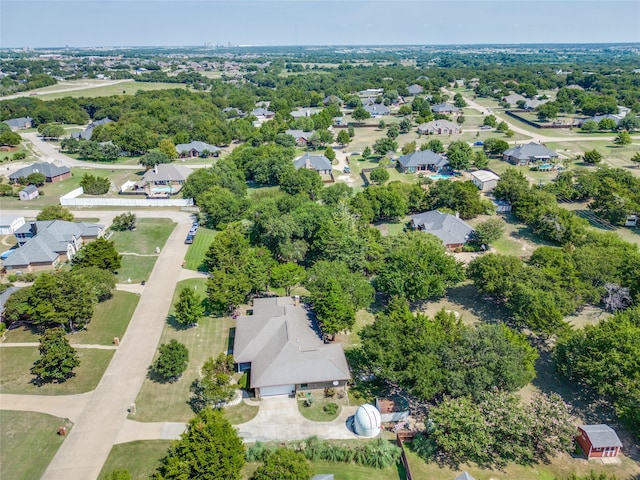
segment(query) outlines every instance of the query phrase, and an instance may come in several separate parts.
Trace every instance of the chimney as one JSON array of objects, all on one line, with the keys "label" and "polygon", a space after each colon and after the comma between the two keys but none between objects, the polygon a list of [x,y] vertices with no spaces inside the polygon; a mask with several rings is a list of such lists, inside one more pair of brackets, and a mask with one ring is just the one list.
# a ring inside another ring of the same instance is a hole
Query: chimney
[{"label": "chimney", "polygon": [[300,303],[300,297],[299,295],[295,295],[293,296],[294,304],[297,308],[298,307]]},{"label": "chimney", "polygon": [[154,165],[153,170],[156,175],[158,172],[158,165],[156,165],[158,164]]}]

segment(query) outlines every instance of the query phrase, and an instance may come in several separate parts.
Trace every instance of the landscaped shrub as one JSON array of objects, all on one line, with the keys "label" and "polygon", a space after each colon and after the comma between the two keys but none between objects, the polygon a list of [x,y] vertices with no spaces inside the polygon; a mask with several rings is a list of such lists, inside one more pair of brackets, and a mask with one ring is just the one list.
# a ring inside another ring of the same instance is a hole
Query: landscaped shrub
[{"label": "landscaped shrub", "polygon": [[336,393],[336,389],[334,388],[329,388],[325,389],[325,397],[332,398],[334,397]]},{"label": "landscaped shrub", "polygon": [[330,415],[334,415],[337,413],[338,409],[338,405],[332,402],[327,404],[323,407],[323,411],[327,414]]},{"label": "landscaped shrub", "polygon": [[314,402],[314,398],[310,396],[311,397],[308,397],[304,400],[303,405],[306,407],[310,407],[312,406]]}]

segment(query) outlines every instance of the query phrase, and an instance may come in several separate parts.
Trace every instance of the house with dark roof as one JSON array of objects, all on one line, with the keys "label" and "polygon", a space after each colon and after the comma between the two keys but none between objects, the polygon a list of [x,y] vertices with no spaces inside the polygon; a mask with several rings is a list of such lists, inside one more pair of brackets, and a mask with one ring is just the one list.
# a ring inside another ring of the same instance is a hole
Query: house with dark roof
[{"label": "house with dark roof", "polygon": [[438,173],[448,169],[449,162],[446,158],[430,150],[419,150],[399,157],[397,163],[398,169],[404,173],[412,173],[429,171]]},{"label": "house with dark roof", "polygon": [[31,128],[33,123],[32,118],[28,117],[19,117],[21,118],[16,118],[5,120],[4,123],[8,125],[12,130],[25,129]]},{"label": "house with dark roof", "polygon": [[436,236],[441,239],[447,249],[454,250],[462,246],[472,239],[474,229],[457,216],[452,215],[435,210],[421,213],[411,216],[410,227]]},{"label": "house with dark roof", "polygon": [[23,201],[27,201],[32,200],[38,197],[39,193],[38,188],[34,185],[28,185],[18,192],[19,200]]},{"label": "house with dark roof", "polygon": [[614,430],[607,425],[601,424],[597,425],[583,425],[578,428],[579,434],[576,438],[576,441],[583,451],[587,459],[606,457],[616,457],[622,447],[622,443]]},{"label": "house with dark roof", "polygon": [[519,94],[513,93],[510,94],[501,98],[502,101],[508,104],[513,107],[517,106],[518,102],[525,102],[526,104],[527,98]]},{"label": "house with dark roof", "polygon": [[214,156],[218,156],[220,149],[219,147],[200,141],[193,141],[186,144],[180,144],[176,145],[176,150],[181,158],[196,158],[205,156],[209,157]]},{"label": "house with dark roof", "polygon": [[285,134],[290,135],[294,137],[296,142],[296,146],[301,147],[306,147],[311,137],[315,132],[313,131],[309,132],[305,132],[302,130],[293,129],[285,130]]},{"label": "house with dark roof", "polygon": [[106,116],[105,118],[92,122],[86,127],[84,131],[80,132],[72,132],[71,137],[79,140],[82,139],[87,140],[91,140],[95,127],[114,122]]},{"label": "house with dark roof", "polygon": [[45,181],[51,183],[60,181],[70,177],[71,176],[71,172],[69,168],[65,166],[58,166],[52,163],[46,162],[42,162],[38,163],[35,163],[29,166],[21,168],[9,176],[9,180],[13,183],[18,183],[19,179],[28,177],[31,173],[41,173],[45,175]]},{"label": "house with dark roof", "polygon": [[506,150],[503,154],[503,160],[507,161],[515,165],[525,166],[531,164],[555,162],[560,157],[557,153],[543,145],[533,142],[526,144],[521,144]]},{"label": "house with dark roof", "polygon": [[409,96],[410,95],[417,95],[421,94],[424,90],[424,89],[421,85],[415,84],[414,84],[408,87]]},{"label": "house with dark roof", "polygon": [[255,390],[256,397],[280,395],[294,395],[299,391],[316,390],[328,388],[346,389],[346,384],[351,376],[341,343],[325,343],[318,334],[310,313],[304,306],[300,305],[297,297],[272,297],[270,298],[254,298],[253,303],[253,315],[238,317],[233,348],[233,354],[239,371],[250,371],[250,387]]},{"label": "house with dark roof", "polygon": [[312,155],[306,152],[306,154],[294,160],[294,167],[297,169],[303,168],[317,171],[321,175],[331,175],[332,171],[332,165],[330,160],[326,156],[322,155]]},{"label": "house with dark roof", "polygon": [[588,121],[593,121],[597,123],[604,119],[609,119],[613,120],[616,126],[617,126],[624,117],[624,116],[617,114],[604,114],[602,115],[598,115],[588,118],[585,119],[580,122],[581,125]]},{"label": "house with dark roof", "polygon": [[453,105],[446,103],[437,104],[432,106],[431,109],[434,114],[456,114],[461,113],[461,110]]},{"label": "house with dark roof", "polygon": [[364,110],[368,112],[372,118],[383,116],[390,115],[390,109],[383,104],[371,103],[363,106]]},{"label": "house with dark roof", "polygon": [[71,222],[58,220],[50,221],[34,221],[27,223],[14,232],[19,246],[11,252],[8,257],[3,260],[4,267],[9,271],[33,271],[50,270],[73,257],[83,245],[102,236],[104,231],[103,225],[80,222]]},{"label": "house with dark roof", "polygon": [[265,108],[260,107],[253,110],[252,110],[250,114],[254,116],[259,120],[271,119],[275,116],[275,112],[273,112]]},{"label": "house with dark roof", "polygon": [[434,121],[427,122],[420,125],[417,128],[419,134],[458,134],[462,132],[462,127],[455,123],[448,120],[432,120]]}]

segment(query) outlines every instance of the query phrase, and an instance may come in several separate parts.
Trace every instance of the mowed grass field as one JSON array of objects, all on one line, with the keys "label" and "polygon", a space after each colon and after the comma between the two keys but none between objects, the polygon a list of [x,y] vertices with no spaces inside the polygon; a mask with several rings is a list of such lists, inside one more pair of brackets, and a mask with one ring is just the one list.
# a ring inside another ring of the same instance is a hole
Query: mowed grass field
[{"label": "mowed grass field", "polygon": [[[229,317],[214,318],[210,317],[203,317],[198,323],[198,327],[184,328],[177,324],[173,316],[173,307],[164,328],[160,342],[162,344],[174,339],[186,345],[189,352],[189,364],[187,369],[179,379],[172,383],[159,383],[146,378],[136,400],[137,412],[129,416],[132,420],[149,422],[158,421],[183,422],[187,421],[195,414],[187,402],[190,397],[189,386],[198,377],[200,369],[205,360],[220,353],[226,353],[229,345],[230,329],[235,326],[235,320]],[[203,300],[206,293],[206,279],[192,279],[179,282],[174,295],[173,303],[174,305],[182,288],[193,288]]]},{"label": "mowed grass field", "polygon": [[75,375],[62,383],[49,383],[39,386],[31,383],[35,377],[30,373],[30,369],[39,357],[38,347],[24,346],[26,347],[8,347],[0,348],[0,363],[3,367],[0,371],[0,393],[43,395],[67,395],[87,392],[95,389],[112,358],[115,350],[111,349],[106,350],[100,349],[77,349],[80,365],[74,369]]},{"label": "mowed grass field", "polygon": [[64,419],[40,413],[4,410],[0,410],[0,423],[1,427],[0,444],[0,478],[10,480],[27,480],[40,478],[65,438],[57,434],[58,428],[64,425],[69,431],[73,425]]},{"label": "mowed grass field", "polygon": [[64,83],[32,91],[37,93],[37,98],[44,100],[52,100],[60,98],[69,97],[77,98],[82,97],[97,97],[117,95],[132,95],[139,91],[146,91],[168,89],[185,89],[185,84],[154,82],[137,82],[129,80],[118,83],[110,83],[98,80],[91,82],[86,80],[82,83],[70,85],[62,91]]},{"label": "mowed grass field", "polygon": [[[111,345],[114,337],[122,338],[139,300],[139,295],[128,292],[115,290],[111,298],[96,305],[91,322],[87,325],[86,329],[73,334],[68,334],[67,338],[71,344],[90,344]],[[39,342],[39,328],[20,327],[6,332],[4,342],[11,343]]]},{"label": "mowed grass field", "polygon": [[206,268],[203,264],[205,256],[217,232],[213,230],[200,226],[194,238],[194,242],[189,247],[185,259],[185,268],[198,271],[206,271]]}]

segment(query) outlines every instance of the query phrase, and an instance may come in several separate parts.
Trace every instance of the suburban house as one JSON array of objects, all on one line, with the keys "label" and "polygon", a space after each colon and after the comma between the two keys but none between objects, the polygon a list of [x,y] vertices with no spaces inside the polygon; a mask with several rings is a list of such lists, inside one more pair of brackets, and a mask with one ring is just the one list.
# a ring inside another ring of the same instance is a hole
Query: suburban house
[{"label": "suburban house", "polygon": [[294,137],[296,142],[296,146],[301,147],[306,147],[311,137],[315,132],[313,131],[309,132],[305,132],[302,130],[290,130],[285,130],[285,134],[290,135]]},{"label": "suburban house", "polygon": [[50,270],[62,263],[72,258],[83,245],[102,236],[104,232],[104,225],[81,222],[71,222],[59,220],[33,221],[25,224],[15,231],[18,245],[3,262],[4,267],[9,271],[31,271]]},{"label": "suburban house", "polygon": [[429,122],[421,124],[417,128],[419,134],[458,134],[462,132],[462,127],[455,123],[448,120],[434,120]]},{"label": "suburban house", "polygon": [[38,188],[34,185],[28,185],[22,189],[18,192],[19,200],[23,201],[27,201],[32,200],[38,197],[39,193]]},{"label": "suburban house", "polygon": [[435,210],[413,215],[411,218],[411,228],[423,231],[434,235],[442,240],[447,249],[454,250],[466,244],[471,238],[474,232],[473,228],[457,216],[452,215]]},{"label": "suburban house", "polygon": [[453,105],[446,103],[437,104],[432,106],[431,109],[434,114],[456,114],[461,113],[461,110]]},{"label": "suburban house", "polygon": [[365,95],[370,96],[368,95],[373,95],[377,96],[378,95],[382,95],[384,92],[384,88],[368,88],[370,89],[366,89],[359,92],[359,95]]},{"label": "suburban house", "polygon": [[493,190],[497,185],[497,184],[500,179],[498,175],[491,171],[485,170],[480,170],[471,172],[471,180],[481,191],[485,192]]},{"label": "suburban house", "polygon": [[326,106],[333,104],[335,104],[342,105],[343,101],[342,99],[335,95],[327,95],[323,100],[323,104]]},{"label": "suburban house", "polygon": [[617,126],[624,117],[623,115],[617,114],[605,114],[601,115],[597,115],[589,118],[584,119],[579,123],[582,124],[588,121],[593,121],[597,123],[604,119],[610,119],[614,121],[616,126]]},{"label": "suburban house", "polygon": [[380,412],[382,422],[399,422],[406,421],[409,417],[409,409],[408,402],[401,397],[397,396],[386,398],[375,398],[375,406]]},{"label": "suburban house", "polygon": [[32,127],[32,118],[28,117],[19,117],[21,118],[16,118],[5,120],[4,123],[8,125],[13,130],[23,129],[27,129]]},{"label": "suburban house", "polygon": [[371,103],[363,107],[365,111],[366,111],[374,118],[382,116],[390,115],[390,109],[383,104]]},{"label": "suburban house", "polygon": [[80,132],[73,132],[71,135],[72,138],[78,139],[91,140],[94,128],[98,126],[114,122],[106,116],[105,118],[92,122],[86,127],[84,131]]},{"label": "suburban house", "polygon": [[534,110],[539,106],[543,104],[548,102],[550,100],[542,100],[535,98],[531,99],[527,99],[524,104],[524,108],[528,110]]},{"label": "suburban house", "polygon": [[45,181],[51,183],[61,181],[72,176],[69,168],[65,166],[59,166],[46,162],[41,162],[39,163],[35,163],[29,166],[21,168],[9,176],[9,180],[13,183],[18,183],[19,179],[28,177],[31,173],[41,173],[45,175]]},{"label": "suburban house", "polygon": [[136,188],[143,188],[148,185],[182,185],[186,180],[188,176],[192,173],[191,169],[183,165],[167,164],[158,164],[151,169],[147,170],[140,181],[136,182]]},{"label": "suburban house", "polygon": [[0,216],[0,235],[10,235],[12,234],[23,225],[25,224],[25,220],[23,216]]},{"label": "suburban house", "polygon": [[518,101],[519,102],[525,102],[526,104],[527,98],[519,94],[513,93],[512,94],[502,97],[501,100],[506,103],[514,107],[517,106]]},{"label": "suburban house", "polygon": [[578,428],[580,434],[576,437],[576,441],[583,451],[587,459],[605,457],[616,457],[622,447],[622,443],[614,430],[607,425],[602,424],[598,425],[583,425]]},{"label": "suburban house", "polygon": [[241,110],[237,108],[233,107],[227,107],[222,110],[224,114],[232,114],[231,116],[245,117],[247,114]]},{"label": "suburban house", "polygon": [[507,161],[513,164],[522,166],[542,162],[546,163],[551,162],[555,162],[559,156],[556,152],[543,145],[533,142],[529,142],[531,143],[518,145],[503,152],[503,160]]},{"label": "suburban house", "polygon": [[299,118],[311,117],[311,116],[320,112],[321,112],[321,109],[317,108],[304,108],[296,110],[295,110],[290,113],[290,114],[294,119]]},{"label": "suburban house", "polygon": [[346,389],[346,383],[351,377],[341,343],[325,344],[316,332],[310,312],[305,307],[300,305],[297,297],[273,297],[269,298],[254,298],[253,303],[253,315],[238,317],[234,341],[233,354],[239,371],[250,371],[250,387],[255,390],[256,398],[277,395],[293,395],[298,391],[323,389],[327,388]]},{"label": "suburban house", "polygon": [[421,94],[424,90],[424,89],[421,85],[415,84],[414,84],[408,87],[409,96],[410,95],[417,95]]},{"label": "suburban house", "polygon": [[187,144],[180,144],[176,145],[176,150],[181,158],[192,158],[218,156],[220,149],[216,146],[200,141],[193,141]]},{"label": "suburban house", "polygon": [[397,165],[400,170],[404,173],[412,173],[428,171],[439,173],[447,168],[449,163],[446,158],[430,150],[420,150],[404,155],[398,158]]},{"label": "suburban house", "polygon": [[304,168],[312,170],[316,170],[320,175],[331,175],[332,171],[332,165],[330,160],[326,156],[322,155],[311,155],[307,152],[306,154],[294,160],[294,165],[296,169]]},{"label": "suburban house", "polygon": [[260,107],[251,111],[250,115],[254,116],[259,120],[271,119],[275,116],[275,112],[269,111],[269,110],[265,108]]}]

